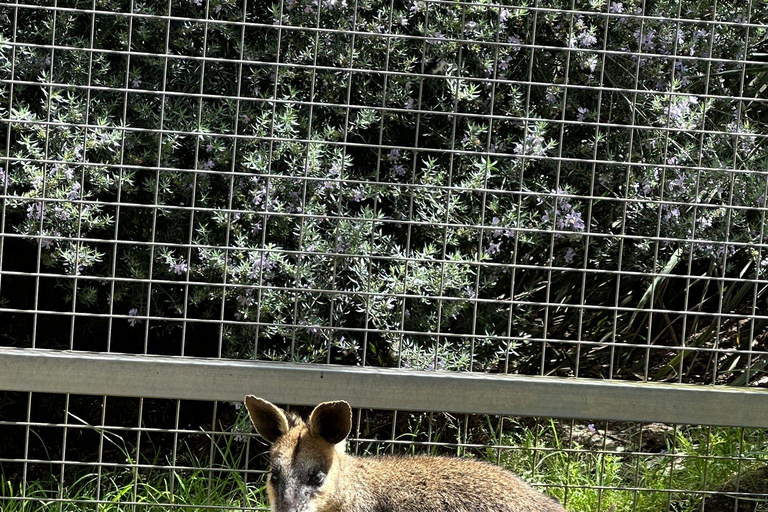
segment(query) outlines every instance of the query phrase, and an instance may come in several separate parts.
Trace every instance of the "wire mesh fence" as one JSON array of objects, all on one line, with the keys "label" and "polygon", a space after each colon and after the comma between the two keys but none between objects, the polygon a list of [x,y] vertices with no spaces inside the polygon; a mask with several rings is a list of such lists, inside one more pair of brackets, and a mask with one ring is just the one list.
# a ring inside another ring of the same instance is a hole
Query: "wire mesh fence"
[{"label": "wire mesh fence", "polygon": [[[763,1],[529,0],[525,2],[282,0],[269,4],[245,0],[19,0],[0,3],[0,345],[10,347],[346,365],[413,370],[554,376],[762,388],[768,381],[766,246],[768,71],[768,5]],[[249,437],[242,411],[228,403],[9,392],[0,401],[2,510],[152,510],[164,507],[245,508],[263,505],[264,446]],[[604,417],[583,421],[359,410],[352,449],[362,453],[386,450],[463,454],[503,463],[552,492],[572,510],[765,510],[765,430],[612,422],[608,403]]]},{"label": "wire mesh fence", "polygon": [[[1,422],[9,444],[2,459],[6,475],[19,477],[4,480],[4,510],[21,510],[25,501],[30,509],[191,510],[266,510],[262,481],[267,447],[260,439],[246,435],[250,429],[239,404],[120,398],[109,398],[107,408],[103,397],[83,396],[75,400],[63,395],[36,394],[32,400],[33,417],[7,417]],[[501,417],[404,414],[362,409],[357,413],[358,431],[350,440],[350,450],[361,453],[380,454],[413,452],[476,457],[501,463],[570,505],[568,510],[758,510],[765,499],[765,430],[708,428],[683,425],[643,424]],[[174,446],[173,451],[158,457],[161,446]],[[37,432],[27,443],[22,442],[26,430]],[[74,455],[68,445],[89,446]],[[718,484],[726,475],[729,479],[724,486]]]}]

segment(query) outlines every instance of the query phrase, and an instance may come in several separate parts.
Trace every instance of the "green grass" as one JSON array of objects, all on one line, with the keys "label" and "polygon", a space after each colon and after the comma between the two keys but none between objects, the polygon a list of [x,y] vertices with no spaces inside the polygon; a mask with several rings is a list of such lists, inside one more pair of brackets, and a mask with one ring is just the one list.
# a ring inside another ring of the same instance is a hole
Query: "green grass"
[{"label": "green grass", "polygon": [[[82,474],[61,486],[59,482],[58,466],[52,465],[49,477],[29,481],[25,495],[29,498],[27,506],[23,507],[21,483],[6,478],[0,465],[0,511],[5,512],[38,512],[56,511],[77,512],[96,509],[92,501],[99,500],[99,512],[163,512],[176,509],[167,504],[179,505],[178,510],[197,511],[247,507],[266,510],[267,499],[263,483],[258,475],[249,474],[249,481],[245,480],[243,471],[247,445],[231,436],[220,436],[213,444],[213,464],[209,463],[211,454],[206,449],[204,455],[195,454],[200,451],[186,445],[179,449],[176,466],[194,469],[141,469],[137,471],[129,467],[118,469],[105,468],[100,476],[94,471]],[[133,464],[134,459],[121,438],[113,435],[104,435],[113,444],[119,444],[127,465]],[[153,460],[141,460],[144,465],[163,465],[161,456],[157,453]],[[172,465],[167,457],[165,464]]]},{"label": "green grass", "polygon": [[[499,451],[492,448],[470,451],[468,455],[499,462],[531,483],[545,485],[548,492],[567,504],[568,512],[593,512],[599,510],[617,512],[702,511],[702,501],[695,491],[715,491],[739,474],[749,474],[768,464],[768,438],[765,431],[718,428],[664,428],[654,434],[646,427],[638,450],[637,425],[610,425],[607,431],[600,424],[593,430],[584,425],[553,421],[535,424],[508,422],[503,435],[496,435],[493,423],[489,420],[485,429],[490,435],[489,444],[516,447]],[[178,470],[122,468],[116,471],[106,468],[100,478],[94,471],[67,478],[64,487],[59,486],[59,466],[52,465],[48,476],[29,481],[26,491],[28,506],[22,508],[19,478],[12,479],[0,474],[0,500],[2,512],[33,511],[78,511],[95,510],[98,482],[102,482],[99,511],[156,512],[169,510],[168,503],[183,505],[183,510],[211,510],[204,505],[226,508],[266,507],[266,495],[259,475],[250,474],[247,483],[241,470],[245,465],[247,444],[232,436],[218,436],[212,445],[179,445],[176,466],[201,469]],[[432,431],[432,440],[439,443],[463,438],[465,426],[461,419],[442,415]],[[424,440],[428,423],[422,415],[409,424],[412,431],[400,436],[400,440]],[[400,449],[411,453],[446,453],[451,447],[434,445],[430,447]],[[367,454],[387,452],[385,444],[371,443],[359,446],[361,452]],[[142,460],[144,464],[167,465],[171,457],[158,453],[154,460]],[[759,512],[768,510],[768,504],[756,499],[749,510]],[[742,492],[768,493],[759,484]],[[123,447],[126,465],[133,462],[130,450]],[[109,438],[114,445],[123,441],[110,434]],[[656,442],[651,449],[647,443],[653,435]]]},{"label": "green grass", "polygon": [[[531,482],[551,485],[549,492],[566,504],[569,512],[592,512],[599,510],[618,512],[640,511],[645,512],[661,511],[692,512],[702,510],[702,495],[698,491],[716,491],[739,474],[752,474],[768,465],[768,439],[765,432],[728,428],[689,428],[670,430],[662,437],[665,445],[660,451],[637,450],[636,440],[626,439],[621,443],[622,432],[603,431],[599,426],[586,444],[579,434],[569,443],[552,422],[535,429],[524,429],[514,434],[505,436],[502,445],[520,446],[520,450],[504,451],[501,456],[501,463]],[[768,492],[763,483],[750,486],[742,484],[741,491],[763,494]],[[755,511],[768,511],[768,496],[754,499]],[[611,439],[606,440],[606,448],[602,449],[605,434]],[[727,510],[734,510],[732,503]]]},{"label": "green grass", "polygon": [[[135,488],[130,475],[102,475],[102,488],[101,503],[98,510],[108,512],[136,511],[149,512],[163,512],[169,510],[168,503],[183,505],[179,510],[211,510],[206,505],[229,508],[242,507],[265,508],[266,498],[260,483],[250,483],[246,485],[239,473],[213,474],[205,469],[175,474],[175,489],[170,491],[170,471],[146,475],[139,478]],[[54,476],[48,481],[34,481],[29,483],[26,494],[30,501],[26,507],[22,507],[21,490],[18,486],[0,476],[0,500],[3,512],[32,511],[59,511],[76,512],[95,509],[92,501],[96,499],[96,488],[97,474],[89,473],[60,489]],[[62,503],[60,497],[66,500]]]}]

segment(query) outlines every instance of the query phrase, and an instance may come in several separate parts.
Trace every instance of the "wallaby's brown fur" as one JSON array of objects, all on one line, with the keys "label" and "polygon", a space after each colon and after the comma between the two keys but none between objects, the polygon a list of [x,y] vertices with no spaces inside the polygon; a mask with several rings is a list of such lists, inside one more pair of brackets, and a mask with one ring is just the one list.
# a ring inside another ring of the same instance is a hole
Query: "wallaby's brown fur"
[{"label": "wallaby's brown fur", "polygon": [[272,468],[267,487],[272,512],[565,512],[564,508],[554,499],[536,491],[510,473],[492,464],[456,458],[422,456],[418,457],[355,457],[345,453],[344,442],[352,427],[351,407],[344,401],[322,403],[316,407],[306,422],[255,396],[246,396],[245,403],[256,431],[272,444],[270,455]]}]

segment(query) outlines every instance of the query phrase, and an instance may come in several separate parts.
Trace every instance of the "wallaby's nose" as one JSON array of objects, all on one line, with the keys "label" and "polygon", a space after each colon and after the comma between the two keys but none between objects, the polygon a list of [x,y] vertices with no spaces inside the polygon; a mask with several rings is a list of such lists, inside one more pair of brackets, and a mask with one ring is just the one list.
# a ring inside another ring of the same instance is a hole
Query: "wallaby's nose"
[{"label": "wallaby's nose", "polygon": [[284,500],[283,503],[283,512],[299,512],[300,507],[298,505],[294,500]]}]

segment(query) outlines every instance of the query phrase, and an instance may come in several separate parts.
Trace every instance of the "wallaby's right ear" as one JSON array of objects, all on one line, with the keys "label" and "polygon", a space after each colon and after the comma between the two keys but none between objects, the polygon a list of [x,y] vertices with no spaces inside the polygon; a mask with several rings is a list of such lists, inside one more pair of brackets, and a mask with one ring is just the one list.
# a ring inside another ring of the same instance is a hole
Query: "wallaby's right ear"
[{"label": "wallaby's right ear", "polygon": [[267,401],[252,395],[245,396],[245,405],[249,413],[250,418],[256,430],[264,439],[270,443],[274,443],[278,438],[287,432],[289,428],[287,419],[283,411],[271,403]]},{"label": "wallaby's right ear", "polygon": [[315,407],[309,418],[309,429],[311,434],[316,437],[321,438],[332,444],[336,444],[344,440],[350,433],[352,426],[352,411],[350,405],[345,401],[335,401],[322,403]]}]

